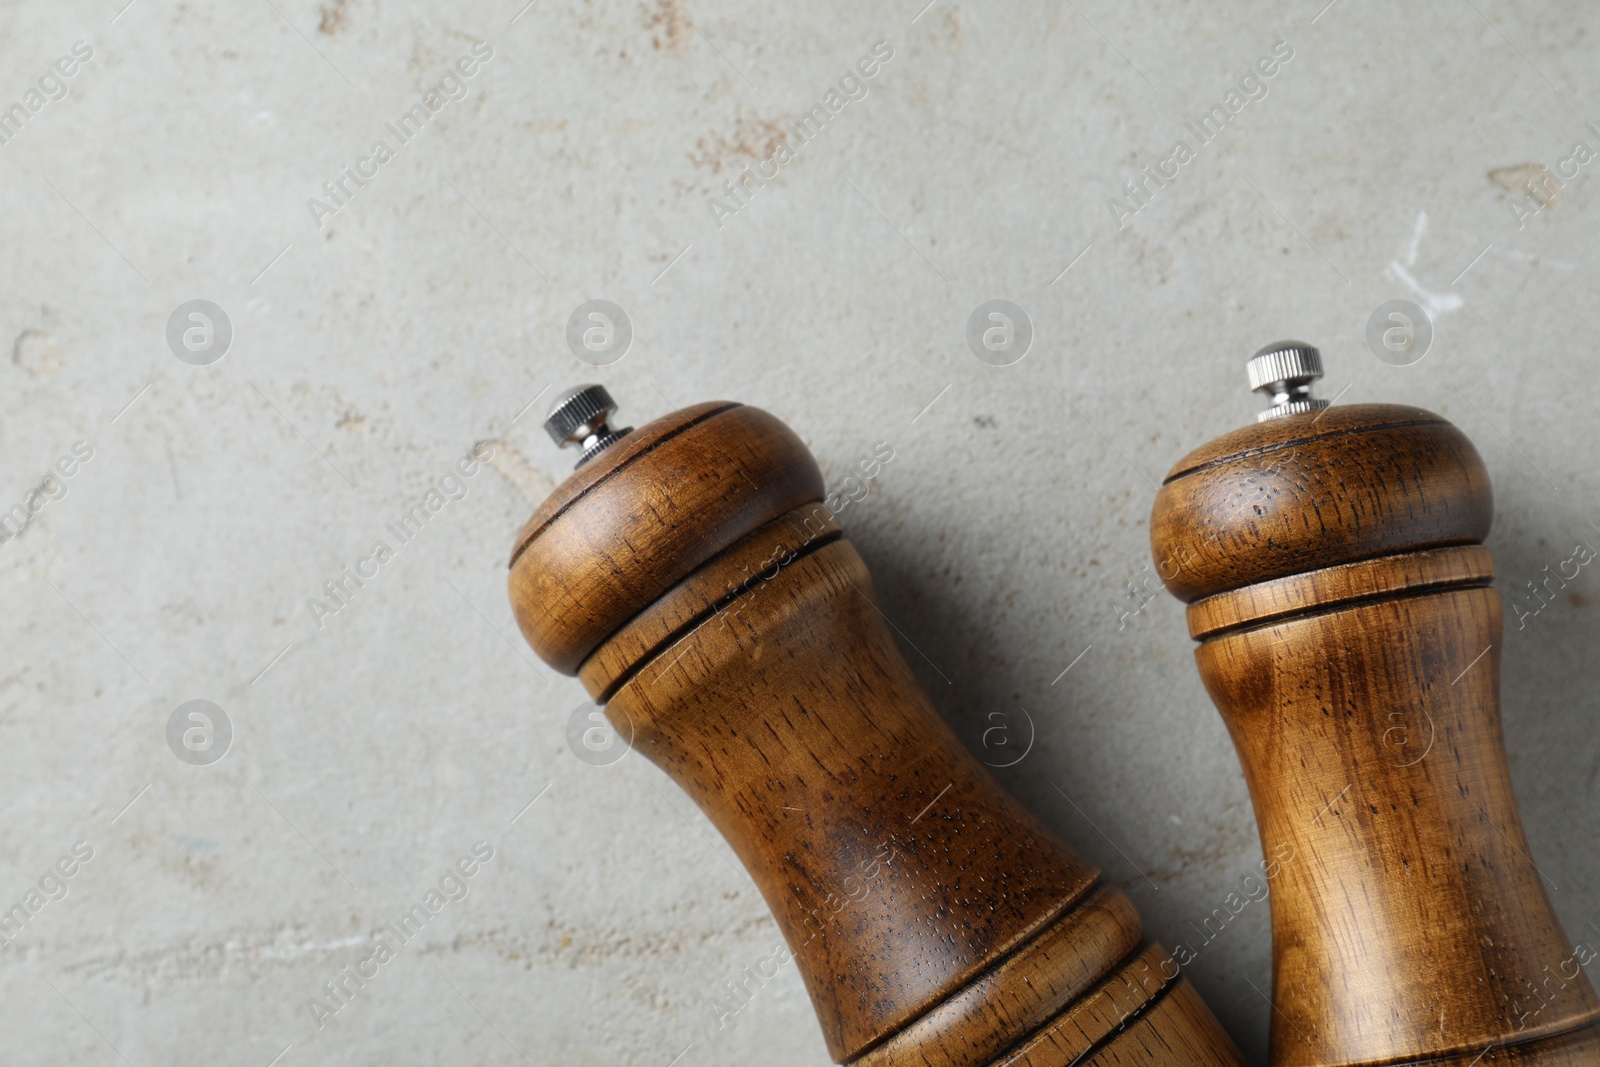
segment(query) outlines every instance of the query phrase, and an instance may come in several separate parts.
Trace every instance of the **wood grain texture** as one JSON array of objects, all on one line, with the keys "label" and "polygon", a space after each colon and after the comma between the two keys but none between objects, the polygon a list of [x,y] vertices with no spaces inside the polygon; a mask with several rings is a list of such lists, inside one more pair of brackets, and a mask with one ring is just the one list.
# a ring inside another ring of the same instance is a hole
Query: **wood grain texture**
[{"label": "wood grain texture", "polygon": [[[1126,971],[1117,973],[1070,1012],[1031,1038],[1019,1051],[999,1062],[1006,1067],[1062,1067],[1073,1064],[1094,1064],[1104,1067],[1172,1062],[1201,1067],[1235,1063],[1230,1052],[1224,1052],[1206,1039],[1217,1027],[1216,1019],[1186,979],[1152,988],[1144,975],[1161,968],[1165,954],[1155,945]],[[1113,1027],[1112,1019],[1124,1020]]]},{"label": "wood grain texture", "polygon": [[[1287,416],[1231,434],[1181,462],[1157,499],[1151,537],[1157,560],[1174,558],[1175,540],[1200,531],[1246,556],[1225,568],[1206,562],[1168,583],[1190,607],[1199,672],[1235,740],[1266,849],[1291,855],[1272,884],[1274,1067],[1394,1063],[1600,1064],[1595,1038],[1600,1005],[1580,968],[1583,953],[1560,929],[1524,835],[1505,757],[1498,710],[1502,611],[1487,550],[1476,544],[1441,549],[1438,542],[1487,531],[1488,485],[1469,443],[1434,415],[1367,404],[1341,413],[1330,435],[1314,415]],[[1264,475],[1248,473],[1261,457],[1292,446],[1297,458]],[[1255,503],[1240,504],[1247,485]]]},{"label": "wood grain texture", "polygon": [[535,651],[555,668],[571,674],[602,640],[671,585],[757,526],[822,495],[822,475],[801,441],[781,422],[760,409],[730,404],[710,404],[682,410],[629,435],[588,463],[556,491],[526,524],[512,556],[513,597],[527,607],[517,615],[520,626]]},{"label": "wood grain texture", "polygon": [[[994,782],[938,717],[898,651],[873,602],[866,568],[848,542],[836,542],[785,567],[742,614],[725,614],[684,638],[670,663],[651,664],[616,692],[607,708],[629,716],[638,750],[664,769],[704,810],[748,867],[800,960],[830,1049],[840,1061],[856,1056],[959,988],[1056,919],[1094,887],[1098,872],[1072,856]],[[1125,953],[1107,951],[1088,965],[1102,975]]]},{"label": "wood grain texture", "polygon": [[[967,1067],[1013,1061],[1027,1042],[1057,1032],[1018,1061],[1034,1064],[1238,1065],[1237,1052],[1162,950],[1145,945],[1133,905],[1003,790],[942,721],[901,655],[862,560],[826,512],[814,462],[772,416],[746,408],[706,404],[634,431],[620,460],[602,452],[598,471],[580,470],[529,523],[515,553],[509,589],[519,621],[548,662],[577,674],[624,735],[693,798],[736,852],[772,910],[793,953],[834,1059],[875,1067]],[[720,466],[715,476],[692,469],[695,462]]]},{"label": "wood grain texture", "polygon": [[1173,468],[1159,493],[1151,521],[1151,537],[1162,579],[1171,593],[1185,602],[1274,578],[1409,550],[1481,543],[1493,522],[1493,500],[1487,473],[1472,443],[1454,426],[1438,416],[1413,408],[1365,403],[1246,426],[1192,453]]},{"label": "wood grain texture", "polygon": [[1191,636],[1199,640],[1227,631],[1357,601],[1452,586],[1488,584],[1494,577],[1492,556],[1482,545],[1470,545],[1380,557],[1277,578],[1206,597],[1189,605],[1186,612]]},{"label": "wood grain texture", "polygon": [[677,639],[713,614],[723,611],[739,612],[755,599],[741,596],[765,583],[798,554],[817,549],[842,535],[838,523],[821,503],[812,501],[756,529],[673,586],[657,600],[622,626],[581,665],[577,674],[593,697],[602,704],[609,699],[614,687],[638,665],[667,650]]},{"label": "wood grain texture", "polygon": [[[909,1062],[930,1067],[951,1067],[985,1061],[1006,1051],[1019,1034],[1061,1024],[1058,1017],[1078,1012],[1097,986],[1104,985],[1102,968],[1105,960],[1121,960],[1141,949],[1140,923],[1130,900],[1121,892],[1101,886],[1058,922],[866,1054],[852,1061],[853,1067],[870,1067]],[[1155,949],[1155,959],[1141,961],[1132,973],[1153,975],[1148,983],[1155,986],[1164,954]],[[1144,987],[1131,980],[1111,983],[1115,989],[1127,984],[1140,993],[1138,999],[1123,998],[1129,1012],[1146,997]],[[1101,1036],[1115,1027],[1122,1014],[1106,1026],[1094,1028]]]}]

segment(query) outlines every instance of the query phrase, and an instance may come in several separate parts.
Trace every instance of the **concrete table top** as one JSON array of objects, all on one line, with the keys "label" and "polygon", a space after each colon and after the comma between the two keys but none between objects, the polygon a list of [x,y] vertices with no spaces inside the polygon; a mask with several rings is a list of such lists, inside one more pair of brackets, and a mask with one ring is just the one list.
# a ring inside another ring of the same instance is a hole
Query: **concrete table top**
[{"label": "concrete table top", "polygon": [[[1155,484],[1182,453],[1254,417],[1242,363],[1262,343],[1293,336],[1322,346],[1328,398],[1416,403],[1453,419],[1485,454],[1498,496],[1493,548],[1506,601],[1505,732],[1531,849],[1569,936],[1600,945],[1600,732],[1594,728],[1600,586],[1587,566],[1546,605],[1529,586],[1600,541],[1592,337],[1600,213],[1600,8],[1575,2],[1011,3],[740,4],[719,0],[14,1],[0,15],[0,496],[0,904],[27,912],[0,946],[0,1062],[29,1064],[826,1064],[824,1045],[792,965],[737,999],[731,981],[771,969],[779,931],[724,842],[667,778],[634,753],[597,767],[569,747],[566,724],[585,694],[531,656],[505,598],[506,557],[520,522],[572,465],[539,430],[544,405],[569,384],[604,382],[632,425],[701,399],[738,399],[773,411],[805,437],[835,488],[883,441],[894,457],[841,514],[919,675],[959,735],[994,763],[1001,781],[1137,901],[1152,937],[1195,950],[1188,972],[1254,1064],[1265,1062],[1270,958],[1265,900],[1204,926],[1261,861],[1261,847],[1233,748],[1194,671],[1180,604],[1157,590],[1145,533]],[[1388,301],[1407,301],[1427,350],[1369,346],[1369,322]],[[395,952],[377,960],[377,941],[432,899]]]}]

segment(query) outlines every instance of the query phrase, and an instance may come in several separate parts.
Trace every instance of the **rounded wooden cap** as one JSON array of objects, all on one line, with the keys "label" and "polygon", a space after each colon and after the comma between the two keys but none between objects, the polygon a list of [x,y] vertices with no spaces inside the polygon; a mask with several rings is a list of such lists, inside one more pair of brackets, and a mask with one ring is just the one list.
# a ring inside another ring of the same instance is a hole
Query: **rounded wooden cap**
[{"label": "rounded wooden cap", "polygon": [[522,529],[512,554],[509,584],[512,605],[521,630],[538,655],[562,673],[575,674],[587,656],[631,618],[705,562],[754,529],[803,504],[824,498],[822,475],[807,448],[785,424],[760,409],[727,402],[712,402],[681,409],[634,430],[587,462],[544,501]]},{"label": "rounded wooden cap", "polygon": [[1482,459],[1466,436],[1449,421],[1422,409],[1366,403],[1286,416],[1243,427],[1191,452],[1172,469],[1157,496],[1150,523],[1152,551],[1167,589],[1184,602],[1299,573],[1407,551],[1483,542],[1493,519],[1492,489]]}]

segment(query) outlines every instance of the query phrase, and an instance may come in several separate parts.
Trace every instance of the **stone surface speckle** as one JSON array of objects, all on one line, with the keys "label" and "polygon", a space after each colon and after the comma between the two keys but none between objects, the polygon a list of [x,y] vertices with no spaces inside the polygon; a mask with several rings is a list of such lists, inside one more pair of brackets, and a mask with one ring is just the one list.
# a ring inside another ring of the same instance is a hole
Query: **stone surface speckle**
[{"label": "stone surface speckle", "polygon": [[[1485,454],[1498,496],[1492,545],[1506,602],[1505,732],[1530,846],[1570,937],[1600,945],[1600,739],[1593,727],[1600,579],[1586,569],[1520,631],[1510,605],[1582,543],[1600,547],[1592,327],[1600,191],[1575,145],[1600,151],[1599,9],[1567,0],[1412,5],[1135,2],[767,5],[696,0],[125,2],[17,0],[0,8],[0,107],[23,106],[0,151],[0,513],[20,504],[27,521],[0,552],[0,906],[41,901],[0,952],[0,1062],[10,1064],[389,1064],[824,1065],[828,1056],[792,964],[735,1011],[718,1011],[725,983],[772,954],[778,929],[709,822],[636,754],[602,768],[575,759],[563,730],[583,691],[536,662],[518,636],[504,592],[506,554],[532,503],[571,469],[539,430],[540,398],[582,380],[604,381],[634,424],[698,400],[734,398],[772,410],[806,439],[834,487],[883,439],[896,456],[840,518],[872,568],[883,606],[940,710],[976,750],[999,712],[1035,743],[1000,780],[1135,898],[1154,938],[1197,948],[1189,974],[1255,1064],[1265,1063],[1270,960],[1267,906],[1251,904],[1205,945],[1196,928],[1257,865],[1262,851],[1232,747],[1196,676],[1178,603],[1127,595],[1150,575],[1145,525],[1158,479],[1187,450],[1254,417],[1242,364],[1263,342],[1294,335],[1322,346],[1330,398],[1417,403],[1457,421]],[[330,1019],[309,1007],[479,841],[494,857]],[[1380,363],[1363,338],[1373,308],[1402,297],[1433,313],[1433,350],[1412,367]],[[968,314],[997,297],[1026,310],[1036,337],[1019,363],[989,367],[967,349]],[[635,332],[626,356],[597,369],[568,351],[567,317],[592,298],[621,305]],[[224,708],[235,735],[221,762],[192,767],[167,748],[168,717],[197,697]],[[223,307],[234,337],[221,361],[195,367],[168,350],[167,318],[193,298]],[[481,441],[496,454],[403,546],[385,531]],[[1187,131],[1281,41],[1294,53],[1208,144]],[[881,40],[894,54],[806,144],[790,129]],[[337,612],[315,617],[306,604],[383,540],[393,555]],[[1108,203],[1184,139],[1195,155],[1121,223]],[[327,214],[307,205],[382,139],[393,155]],[[425,98],[480,41],[493,53],[430,111]],[[724,187],[783,148],[795,155],[739,200]],[[429,121],[404,144],[385,126],[421,102]],[[43,83],[78,41],[94,52],[71,77]],[[93,855],[59,884],[49,872],[81,842]],[[80,441],[93,456],[51,477]]]}]

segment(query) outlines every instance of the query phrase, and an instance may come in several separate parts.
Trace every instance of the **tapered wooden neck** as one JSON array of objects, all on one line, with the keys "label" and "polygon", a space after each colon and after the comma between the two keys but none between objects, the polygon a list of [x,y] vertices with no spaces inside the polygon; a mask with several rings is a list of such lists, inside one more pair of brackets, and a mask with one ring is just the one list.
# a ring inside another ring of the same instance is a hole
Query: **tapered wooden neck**
[{"label": "tapered wooden neck", "polygon": [[1470,1063],[1490,1049],[1527,1064],[1600,1064],[1599,1005],[1579,966],[1589,952],[1563,935],[1531,858],[1511,787],[1499,721],[1500,603],[1485,539],[1494,511],[1483,461],[1459,429],[1431,413],[1389,405],[1360,405],[1274,419],[1228,434],[1177,463],[1158,495],[1151,521],[1152,548],[1170,592],[1186,602],[1200,673],[1238,748],[1266,852],[1292,854],[1273,885],[1273,1065]]},{"label": "tapered wooden neck", "polygon": [[1238,1065],[1237,1053],[1166,953],[1144,942],[1133,906],[997,785],[940,719],[898,651],[863,562],[826,509],[817,464],[790,430],[765,412],[729,403],[682,410],[636,430],[586,464],[541,506],[518,539],[510,575],[511,597],[522,632],[549,663],[580,678],[624,735],[693,797],[736,851],[773,912],[794,955],[834,1058],[866,1067],[1085,1064]]}]

